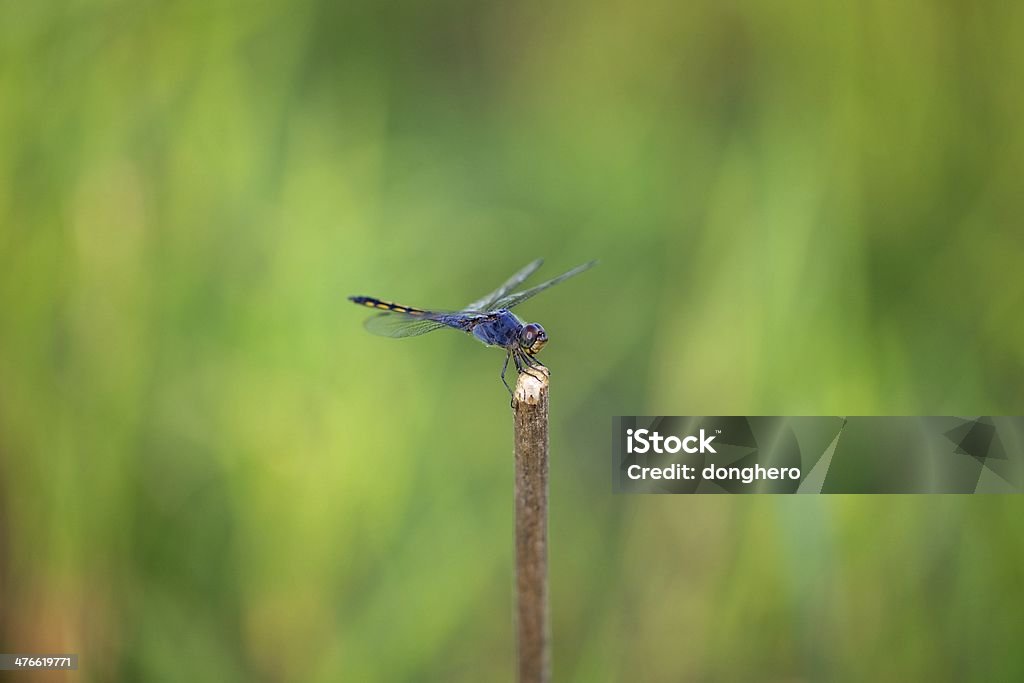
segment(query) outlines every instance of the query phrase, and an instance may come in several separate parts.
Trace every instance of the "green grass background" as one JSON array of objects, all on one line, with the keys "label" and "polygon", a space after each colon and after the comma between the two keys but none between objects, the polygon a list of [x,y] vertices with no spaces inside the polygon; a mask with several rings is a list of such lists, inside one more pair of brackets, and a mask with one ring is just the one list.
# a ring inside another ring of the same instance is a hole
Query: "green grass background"
[{"label": "green grass background", "polygon": [[398,342],[369,336],[347,294],[369,294],[419,306],[460,307],[540,255],[549,276],[594,257],[602,265],[522,306],[522,316],[544,323],[551,340],[542,357],[552,368],[551,589],[556,681],[1019,680],[1024,677],[1024,503],[1014,497],[612,497],[608,417],[618,414],[1024,414],[1024,191],[1023,5],[1014,3],[588,2],[102,2],[0,2],[0,651],[80,652],[82,681],[510,681],[514,677],[511,416],[498,376],[502,355],[451,333]]}]

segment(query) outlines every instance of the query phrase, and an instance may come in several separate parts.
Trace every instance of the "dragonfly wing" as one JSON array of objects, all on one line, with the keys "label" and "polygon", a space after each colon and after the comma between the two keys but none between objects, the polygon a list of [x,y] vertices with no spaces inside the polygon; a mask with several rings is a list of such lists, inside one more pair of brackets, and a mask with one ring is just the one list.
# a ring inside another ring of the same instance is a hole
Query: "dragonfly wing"
[{"label": "dragonfly wing", "polygon": [[513,275],[497,289],[486,296],[469,304],[462,310],[467,311],[488,311],[494,308],[493,304],[522,283],[542,265],[544,259],[538,259],[525,266]]},{"label": "dragonfly wing", "polygon": [[394,312],[386,312],[366,319],[365,328],[375,335],[394,338],[401,338],[417,336],[449,326],[437,320]]},{"label": "dragonfly wing", "polygon": [[589,269],[599,262],[595,260],[576,267],[554,278],[529,289],[502,297],[494,302],[494,308],[505,308],[509,309],[523,302],[541,292],[565,280]]}]

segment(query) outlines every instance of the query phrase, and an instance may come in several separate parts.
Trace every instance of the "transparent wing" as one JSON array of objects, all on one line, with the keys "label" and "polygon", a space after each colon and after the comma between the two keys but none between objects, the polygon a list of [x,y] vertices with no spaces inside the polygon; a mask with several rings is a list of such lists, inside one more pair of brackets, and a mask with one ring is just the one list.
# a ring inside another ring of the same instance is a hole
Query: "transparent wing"
[{"label": "transparent wing", "polygon": [[462,311],[488,311],[493,310],[495,302],[504,297],[513,289],[522,283],[542,265],[544,259],[538,259],[528,264],[513,275],[497,289],[484,297],[467,305]]},{"label": "transparent wing", "polygon": [[589,269],[599,262],[595,260],[576,267],[550,280],[529,289],[509,295],[500,298],[493,303],[494,308],[511,308],[523,302],[541,292],[565,280]]},{"label": "transparent wing", "polygon": [[375,335],[394,338],[401,338],[417,336],[449,326],[436,320],[394,312],[386,312],[374,316],[367,319],[364,325],[367,330]]}]

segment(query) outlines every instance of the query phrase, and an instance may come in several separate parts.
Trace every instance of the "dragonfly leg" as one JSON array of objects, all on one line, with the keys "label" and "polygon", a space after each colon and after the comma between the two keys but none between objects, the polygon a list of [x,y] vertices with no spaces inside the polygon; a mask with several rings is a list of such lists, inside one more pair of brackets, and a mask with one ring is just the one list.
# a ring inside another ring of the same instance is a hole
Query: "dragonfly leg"
[{"label": "dragonfly leg", "polygon": [[[535,368],[544,367],[534,360],[527,354],[520,350],[516,351],[517,356],[516,361],[518,369],[520,373],[524,372],[543,382],[545,378],[531,371]],[[520,363],[520,359],[522,359],[523,363]],[[524,365],[526,366],[524,370]]]},{"label": "dragonfly leg", "polygon": [[[519,353],[514,349],[510,349],[506,361],[506,367],[509,356],[513,360],[518,374],[523,372],[523,368],[520,360]],[[510,406],[514,408],[515,406],[515,398],[514,393],[510,390],[512,397],[510,401]],[[507,382],[505,387],[508,387]]]},{"label": "dragonfly leg", "polygon": [[530,367],[539,368],[543,368],[548,369],[535,357],[525,353],[524,358]]},{"label": "dragonfly leg", "polygon": [[513,394],[513,390],[509,385],[505,377],[506,375],[509,360],[512,355],[511,349],[507,354],[506,357],[501,374],[501,378],[504,384],[511,395]]}]

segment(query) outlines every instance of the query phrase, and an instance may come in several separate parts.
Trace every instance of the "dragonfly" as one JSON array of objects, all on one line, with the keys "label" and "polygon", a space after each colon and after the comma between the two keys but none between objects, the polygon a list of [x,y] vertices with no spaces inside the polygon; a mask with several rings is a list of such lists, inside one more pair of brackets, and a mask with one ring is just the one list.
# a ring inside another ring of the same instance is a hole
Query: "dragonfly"
[{"label": "dragonfly", "polygon": [[512,389],[506,379],[509,361],[513,361],[519,374],[543,367],[535,357],[548,341],[547,333],[539,323],[526,323],[509,310],[548,289],[597,265],[597,260],[582,264],[534,287],[515,292],[544,262],[539,258],[523,267],[492,292],[458,310],[425,309],[402,305],[368,296],[349,296],[350,300],[356,304],[384,311],[366,320],[365,327],[370,332],[383,337],[402,338],[422,335],[439,329],[450,328],[470,334],[486,345],[504,348],[506,355],[500,378],[511,395]]}]

